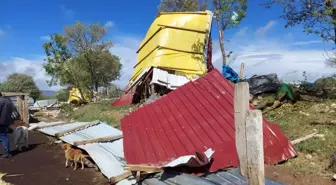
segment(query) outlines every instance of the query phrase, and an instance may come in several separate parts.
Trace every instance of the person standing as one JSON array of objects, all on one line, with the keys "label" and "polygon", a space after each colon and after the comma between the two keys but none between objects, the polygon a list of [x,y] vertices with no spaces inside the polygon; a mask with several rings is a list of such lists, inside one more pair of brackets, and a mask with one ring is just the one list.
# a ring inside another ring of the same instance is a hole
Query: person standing
[{"label": "person standing", "polygon": [[1,156],[0,154],[0,159],[7,158],[11,157],[9,145],[8,133],[10,133],[12,129],[9,127],[12,123],[12,118],[13,108],[14,106],[12,102],[4,97],[0,91],[0,140],[2,143],[4,153]]}]

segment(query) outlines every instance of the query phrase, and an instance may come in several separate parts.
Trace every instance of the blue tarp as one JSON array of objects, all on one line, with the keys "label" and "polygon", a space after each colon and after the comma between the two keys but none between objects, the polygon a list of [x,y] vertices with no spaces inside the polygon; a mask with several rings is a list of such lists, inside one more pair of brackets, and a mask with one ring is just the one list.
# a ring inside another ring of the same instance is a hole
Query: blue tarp
[{"label": "blue tarp", "polygon": [[239,81],[239,77],[238,75],[230,66],[224,65],[222,71],[223,76],[227,79],[233,82],[233,83],[237,83]]}]

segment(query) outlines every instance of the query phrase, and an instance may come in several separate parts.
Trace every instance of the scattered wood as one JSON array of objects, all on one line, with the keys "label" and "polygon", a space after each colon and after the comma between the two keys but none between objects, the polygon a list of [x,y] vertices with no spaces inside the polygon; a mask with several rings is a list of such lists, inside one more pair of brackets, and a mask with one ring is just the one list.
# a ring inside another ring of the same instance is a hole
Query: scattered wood
[{"label": "scattered wood", "polygon": [[141,177],[141,173],[142,172],[138,171],[136,173],[136,182],[139,182]]},{"label": "scattered wood", "polygon": [[116,184],[116,183],[125,179],[126,179],[132,175],[133,174],[129,171],[127,171],[117,176],[113,177],[110,178],[110,183],[112,184]]},{"label": "scattered wood", "polygon": [[160,167],[151,166],[141,165],[128,165],[130,164],[124,166],[124,170],[135,171],[137,171],[149,173],[157,173],[162,171],[162,168]]},{"label": "scattered wood", "polygon": [[23,176],[25,174],[17,174],[7,175],[6,173],[5,177],[12,177]]},{"label": "scattered wood", "polygon": [[88,144],[93,143],[108,141],[112,141],[114,140],[121,139],[123,137],[120,133],[120,135],[112,136],[108,136],[97,138],[90,139],[79,141],[75,141],[74,144],[76,146]]},{"label": "scattered wood", "polygon": [[310,124],[314,125],[336,125],[336,120],[328,120],[324,121],[315,121]]},{"label": "scattered wood", "polygon": [[78,130],[79,129],[80,129],[92,126],[97,124],[101,121],[94,121],[80,126],[78,126],[74,128],[69,129],[64,131],[59,132],[55,134],[56,137],[60,137],[66,134],[67,133]]},{"label": "scattered wood", "polygon": [[38,125],[36,129],[41,129],[51,127],[62,125],[69,124],[69,122],[61,122],[57,123],[51,124],[39,126]]},{"label": "scattered wood", "polygon": [[317,136],[318,132],[314,132],[314,133],[308,135],[304,137],[299,138],[292,141],[290,142],[293,144],[297,144],[301,142]]},{"label": "scattered wood", "polygon": [[239,169],[242,176],[247,177],[247,160],[246,155],[247,157],[246,146],[247,146],[246,141],[246,124],[245,122],[248,110],[249,110],[249,86],[247,82],[241,82],[236,84],[235,83],[234,100],[234,112],[235,130],[236,140],[235,140],[239,161]]}]

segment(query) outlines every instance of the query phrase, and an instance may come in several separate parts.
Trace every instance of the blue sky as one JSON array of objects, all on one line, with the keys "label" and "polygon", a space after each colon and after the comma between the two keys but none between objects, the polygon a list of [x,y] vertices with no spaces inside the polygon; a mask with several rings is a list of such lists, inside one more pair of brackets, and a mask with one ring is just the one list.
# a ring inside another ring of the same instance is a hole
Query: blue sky
[{"label": "blue sky", "polygon": [[[135,52],[150,25],[156,16],[159,0],[134,1],[107,1],[103,0],[87,1],[71,0],[45,1],[3,0],[0,9],[0,82],[11,72],[22,72],[33,75],[40,88],[45,89],[56,89],[60,87],[48,87],[45,82],[46,76],[41,67],[44,56],[42,45],[51,33],[62,33],[64,26],[73,24],[77,20],[87,23],[100,23],[108,28],[108,34],[105,38],[112,40],[115,44],[111,51],[121,57],[124,66],[122,78],[117,82],[121,87],[126,84],[132,71],[136,58]],[[231,40],[226,46],[228,50],[234,51],[236,59],[232,63],[233,68],[238,69],[241,62],[245,62],[247,75],[269,73],[274,72],[286,80],[299,80],[303,70],[307,71],[311,81],[321,76],[333,73],[335,69],[325,68],[324,63],[326,51],[330,49],[332,45],[322,43],[319,37],[303,33],[300,26],[284,29],[284,22],[278,18],[282,11],[277,7],[266,9],[254,2],[249,4],[247,15],[240,26],[227,32],[226,37]],[[213,63],[220,69],[220,55],[218,45],[216,27],[214,23],[213,28],[214,51],[213,52],[214,58]]]}]

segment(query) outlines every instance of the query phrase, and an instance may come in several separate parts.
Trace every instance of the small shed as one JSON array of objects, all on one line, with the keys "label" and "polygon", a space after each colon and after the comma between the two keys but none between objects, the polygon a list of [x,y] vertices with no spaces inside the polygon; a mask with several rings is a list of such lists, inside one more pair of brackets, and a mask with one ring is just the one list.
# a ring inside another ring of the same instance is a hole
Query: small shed
[{"label": "small shed", "polygon": [[26,93],[7,92],[2,92],[2,94],[6,97],[10,99],[15,106],[16,110],[13,113],[13,115],[18,116],[18,118],[24,122],[24,124],[28,126],[29,124],[29,108],[28,110],[29,102],[29,95]]}]

